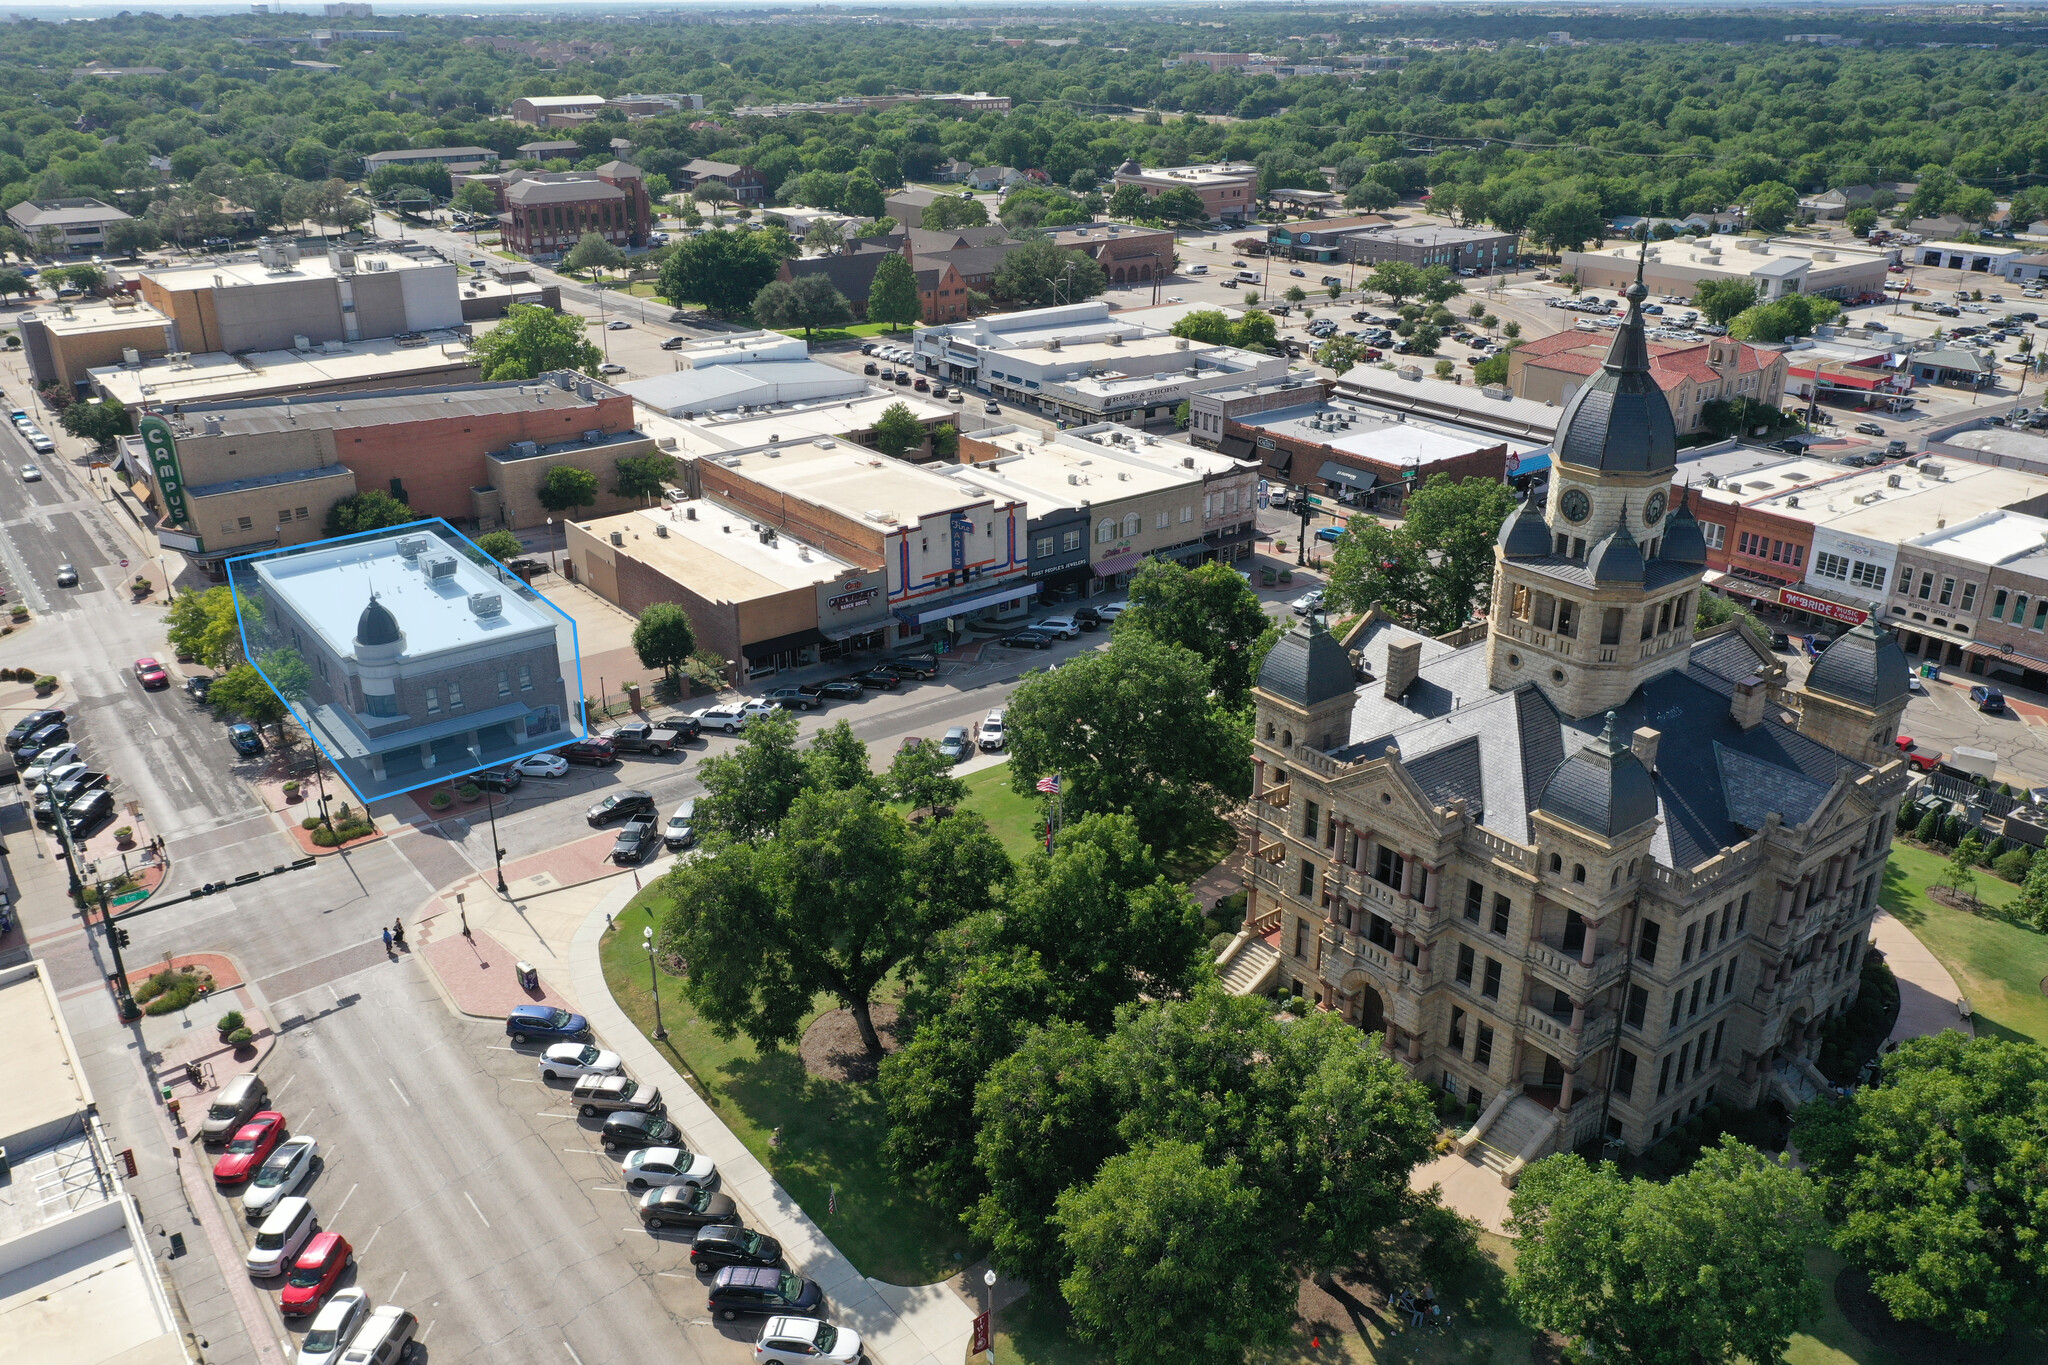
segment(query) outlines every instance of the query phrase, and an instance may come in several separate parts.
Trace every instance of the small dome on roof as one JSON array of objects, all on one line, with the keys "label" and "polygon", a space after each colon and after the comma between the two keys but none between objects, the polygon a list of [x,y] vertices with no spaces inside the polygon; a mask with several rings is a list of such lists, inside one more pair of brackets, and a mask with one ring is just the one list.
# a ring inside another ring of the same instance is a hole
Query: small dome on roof
[{"label": "small dome on roof", "polygon": [[1707,548],[1702,529],[1690,510],[1688,498],[1682,497],[1678,506],[1667,519],[1659,555],[1661,559],[1675,563],[1690,565],[1704,565],[1707,561]]},{"label": "small dome on roof", "polygon": [[1508,559],[1540,558],[1549,554],[1552,548],[1552,534],[1532,493],[1526,495],[1520,505],[1503,523],[1496,542]]},{"label": "small dome on roof", "polygon": [[1142,173],[1142,166],[1137,160],[1131,159],[1121,164],[1117,169],[1117,174],[1136,175]]},{"label": "small dome on roof", "polygon": [[378,599],[374,592],[360,616],[356,630],[356,644],[375,646],[402,643],[403,634],[395,617]]},{"label": "small dome on roof", "polygon": [[1659,799],[1654,779],[1633,751],[1615,737],[1616,715],[1609,711],[1602,734],[1569,757],[1554,771],[1536,807],[1559,819],[1609,840],[1658,817]]},{"label": "small dome on roof", "polygon": [[1905,654],[1889,631],[1867,620],[1833,641],[1814,663],[1805,683],[1806,690],[1875,710],[1903,701],[1908,696],[1910,667]]},{"label": "small dome on roof", "polygon": [[1642,583],[1645,579],[1646,565],[1639,546],[1625,522],[1594,546],[1588,557],[1588,567],[1594,583]]}]

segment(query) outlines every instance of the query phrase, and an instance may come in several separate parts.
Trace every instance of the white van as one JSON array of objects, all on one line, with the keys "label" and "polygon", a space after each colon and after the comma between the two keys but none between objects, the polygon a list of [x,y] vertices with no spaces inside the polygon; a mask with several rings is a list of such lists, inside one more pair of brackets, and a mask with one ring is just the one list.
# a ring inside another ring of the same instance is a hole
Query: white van
[{"label": "white van", "polygon": [[394,1305],[380,1305],[374,1310],[341,1357],[340,1365],[398,1365],[417,1329],[417,1318],[409,1311]]},{"label": "white van", "polygon": [[318,1228],[311,1202],[302,1197],[292,1196],[280,1201],[261,1226],[254,1243],[244,1261],[251,1276],[267,1278],[281,1274]]},{"label": "white van", "polygon": [[1197,264],[1189,267],[1188,274],[1199,276],[1208,274],[1209,268],[1207,264]]},{"label": "white van", "polygon": [[1258,272],[1247,270],[1243,270],[1236,273],[1235,278],[1236,282],[1250,284],[1260,284],[1262,278]]}]

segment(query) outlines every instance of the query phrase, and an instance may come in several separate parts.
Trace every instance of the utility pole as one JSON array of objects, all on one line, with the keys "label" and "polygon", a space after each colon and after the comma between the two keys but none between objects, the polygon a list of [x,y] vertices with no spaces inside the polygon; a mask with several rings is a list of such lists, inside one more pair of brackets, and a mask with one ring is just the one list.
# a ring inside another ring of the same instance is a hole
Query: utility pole
[{"label": "utility pole", "polygon": [[115,926],[104,880],[99,880],[96,885],[101,918],[115,969],[117,1014],[124,1023],[139,1017],[140,1011],[131,995],[121,949],[128,932]]}]

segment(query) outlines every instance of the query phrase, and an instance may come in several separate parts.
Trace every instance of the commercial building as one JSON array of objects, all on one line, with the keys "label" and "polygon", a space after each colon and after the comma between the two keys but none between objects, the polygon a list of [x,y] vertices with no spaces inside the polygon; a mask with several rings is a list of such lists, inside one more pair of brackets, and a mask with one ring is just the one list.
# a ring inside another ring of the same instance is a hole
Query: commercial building
[{"label": "commercial building", "polygon": [[922,227],[924,209],[942,198],[958,198],[958,195],[931,190],[912,188],[905,188],[890,192],[885,201],[885,209],[887,214],[906,227]]},{"label": "commercial building", "polygon": [[1369,618],[1340,643],[1314,615],[1286,633],[1266,658],[1256,690],[1246,928],[1218,960],[1228,989],[1283,992],[1351,1021],[1417,1078],[1479,1113],[1457,1142],[1511,1182],[1529,1160],[1607,1140],[1644,1151],[1706,1109],[1798,1104],[1827,1088],[1814,1063],[1824,1024],[1854,1001],[1906,773],[1891,744],[1908,696],[1905,657],[1885,633],[1864,625],[1834,642],[1797,690],[1741,630],[1694,635],[1706,550],[1690,513],[1672,507],[1677,430],[1650,372],[1640,312],[1633,308],[1601,376],[1581,389],[1562,416],[1547,504],[1525,503],[1503,523],[1484,638],[1434,641],[1394,622]]},{"label": "commercial building", "polygon": [[593,113],[604,105],[606,98],[596,95],[519,97],[512,102],[508,111],[513,121],[540,127],[555,126],[552,121],[561,116]]},{"label": "commercial building", "polygon": [[61,252],[76,252],[104,247],[106,229],[110,224],[129,220],[131,215],[93,198],[75,197],[24,201],[7,208],[7,219],[41,249],[40,241],[46,229],[55,233],[56,249]]},{"label": "commercial building", "polygon": [[[1791,359],[1782,348],[1755,346],[1726,337],[1695,343],[1649,342],[1650,369],[1683,435],[1704,429],[1704,413],[1708,403],[1746,401],[1777,407],[1783,402]],[[1509,351],[1507,386],[1516,397],[1563,407],[1580,386],[1599,373],[1610,340],[1603,334],[1571,329],[1533,340]]]},{"label": "commercial building", "polygon": [[964,115],[988,112],[1008,112],[1012,107],[1012,98],[983,92],[935,94],[923,97],[923,102]]},{"label": "commercial building", "polygon": [[370,153],[363,158],[366,175],[391,166],[438,165],[453,171],[472,171],[496,167],[499,159],[497,152],[490,148],[470,146],[402,149]]},{"label": "commercial building", "polygon": [[826,437],[873,449],[876,443],[875,426],[889,409],[900,406],[909,412],[927,435],[898,458],[916,462],[933,457],[929,434],[941,426],[958,426],[958,409],[891,386],[864,386],[847,394],[772,402],[714,412],[698,412],[691,418],[661,416],[642,404],[642,429],[689,466],[694,460]]},{"label": "commercial building", "polygon": [[1134,160],[1123,163],[1113,175],[1113,186],[1131,184],[1143,189],[1149,200],[1173,189],[1190,189],[1200,198],[1210,221],[1243,222],[1257,216],[1257,167],[1239,163],[1216,163],[1147,170]]},{"label": "commercial building", "polygon": [[9,1101],[0,1115],[0,1149],[7,1156],[9,1197],[0,1201],[0,1330],[12,1358],[82,1365],[185,1365],[188,1359],[179,1321],[158,1270],[155,1247],[141,1210],[125,1186],[127,1167],[108,1141],[80,1053],[64,1021],[49,968],[39,959],[0,969],[0,1023],[10,1041],[0,1077]]},{"label": "commercial building", "polygon": [[1092,302],[997,315],[918,331],[914,344],[919,369],[946,381],[967,384],[1079,426],[1108,420],[1135,426],[1169,420],[1180,403],[1203,391],[1280,378],[1290,371],[1286,359],[1177,337],[1143,322],[1112,314],[1106,302]]},{"label": "commercial building", "polygon": [[523,160],[543,161],[557,157],[575,159],[581,158],[582,152],[580,144],[572,140],[537,140],[518,145],[516,149]]},{"label": "commercial building", "polygon": [[699,158],[695,158],[684,164],[675,175],[677,188],[685,192],[692,192],[700,186],[710,183],[722,184],[730,191],[732,201],[750,207],[765,206],[774,187],[768,186],[762,176],[751,167]]},{"label": "commercial building", "polygon": [[646,246],[652,222],[651,205],[640,168],[615,159],[591,171],[545,172],[518,170],[505,173],[497,187],[502,244],[526,256],[551,256],[571,250],[585,233],[595,233],[619,248]]},{"label": "commercial building", "polygon": [[[1453,271],[1480,274],[1515,268],[1517,236],[1495,230],[1431,225],[1406,226],[1392,225],[1378,227],[1364,226],[1340,233],[1337,247],[1342,260],[1366,264],[1397,262],[1423,267],[1440,266]],[[1322,243],[1324,228],[1313,234],[1317,243]]]},{"label": "commercial building", "polygon": [[803,338],[765,331],[689,340],[674,352],[676,372],[621,384],[619,389],[641,405],[664,416],[689,419],[712,413],[771,408],[775,405],[849,399],[865,393],[869,387],[862,377],[811,359]]},{"label": "commercial building", "polygon": [[2026,248],[1997,246],[1979,243],[1962,243],[1950,241],[1926,241],[1903,249],[1908,263],[1974,273],[1987,273],[2015,279],[2013,263],[2030,254]]},{"label": "commercial building", "polygon": [[255,256],[225,257],[202,264],[141,272],[138,282],[138,297],[172,322],[174,350],[190,353],[313,350],[330,344],[423,334],[460,327],[464,323],[457,267],[435,255],[333,248],[325,256],[302,255],[294,245],[264,245]]},{"label": "commercial building", "polygon": [[1111,287],[1150,283],[1173,274],[1176,257],[1176,236],[1170,231],[1112,222],[1041,228],[1041,234],[1061,247],[1081,251],[1100,265]]},{"label": "commercial building", "polygon": [[156,359],[90,370],[94,392],[119,399],[125,406],[173,408],[181,404],[284,396],[307,397],[365,390],[462,383],[479,377],[466,337],[452,330],[426,334],[418,340],[387,338],[351,343],[328,342],[312,348],[237,353],[175,351]]},{"label": "commercial building", "polygon": [[1508,476],[1509,443],[1403,414],[1384,414],[1352,400],[1318,400],[1311,389],[1294,405],[1263,410],[1224,420],[1218,446],[1225,455],[1257,463],[1264,478],[1374,510],[1398,511],[1409,492],[1439,473],[1459,482],[1472,477],[1500,481]]},{"label": "commercial building", "polygon": [[575,737],[578,719],[561,660],[573,657],[570,622],[514,578],[471,561],[458,541],[430,531],[402,529],[386,535],[285,552],[236,566],[237,592],[258,592],[264,603],[262,647],[296,651],[311,672],[307,693],[296,707],[344,780],[366,801],[510,759]]},{"label": "commercial building", "polygon": [[1389,372],[1373,366],[1356,366],[1335,381],[1336,394],[1357,401],[1384,415],[1423,419],[1474,434],[1508,438],[1511,453],[1522,453],[1522,473],[1532,472],[1528,452],[1551,443],[1561,414],[1559,407],[1516,397],[1505,386],[1478,386],[1435,379],[1417,366],[1403,366]]},{"label": "commercial building", "polygon": [[[1650,246],[1643,264],[1643,281],[1652,294],[1692,298],[1701,283],[1711,280],[1745,280],[1755,285],[1760,299],[1767,301],[1796,293],[1831,297],[1847,303],[1884,299],[1884,285],[1895,254],[1890,251],[1782,238],[1740,238],[1725,243],[1705,238],[1691,241],[1680,239]],[[1621,290],[1637,277],[1638,247],[1630,245],[1598,251],[1564,252],[1563,263],[1586,290]]]},{"label": "commercial building", "polygon": [[581,583],[634,615],[656,602],[674,602],[687,610],[700,646],[744,667],[741,676],[758,677],[885,646],[894,628],[878,566],[857,566],[781,530],[745,518],[722,500],[692,500],[664,507],[568,524],[566,559]]},{"label": "commercial building", "polygon": [[1306,222],[1277,224],[1269,229],[1265,248],[1276,256],[1283,255],[1291,259],[1331,263],[1347,260],[1345,245],[1350,235],[1394,226],[1394,220],[1377,213],[1334,219],[1322,219]]},{"label": "commercial building", "polygon": [[55,386],[68,390],[89,387],[91,369],[162,356],[175,348],[169,319],[156,309],[139,303],[133,295],[119,294],[103,300],[89,300],[38,307],[18,317],[18,330],[31,377],[38,391]]}]

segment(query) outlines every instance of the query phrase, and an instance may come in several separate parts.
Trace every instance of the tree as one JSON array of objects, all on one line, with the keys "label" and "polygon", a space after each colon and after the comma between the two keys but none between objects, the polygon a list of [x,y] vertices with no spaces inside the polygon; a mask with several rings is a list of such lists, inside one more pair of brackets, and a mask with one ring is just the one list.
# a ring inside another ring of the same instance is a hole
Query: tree
[{"label": "tree", "polygon": [[878,216],[884,211],[885,198],[881,184],[867,171],[858,169],[848,174],[838,208],[849,214],[865,218]]},{"label": "tree", "polygon": [[796,746],[797,724],[792,713],[780,712],[758,718],[744,728],[740,741],[725,754],[705,759],[698,772],[706,791],[697,811],[699,825],[711,837],[732,842],[756,842],[770,837],[808,784],[805,763]]},{"label": "tree", "polygon": [[1302,302],[1307,297],[1304,289],[1300,285],[1296,284],[1288,287],[1283,296],[1288,302],[1297,304]]},{"label": "tree", "polygon": [[752,307],[755,320],[764,327],[793,329],[801,326],[808,342],[815,327],[837,327],[854,321],[851,305],[825,274],[807,272],[787,281],[775,279],[763,286],[755,297]]},{"label": "tree", "polygon": [[1062,775],[1062,807],[1071,817],[1095,811],[1130,811],[1146,841],[1162,848],[1176,847],[1212,818],[1222,801],[1245,792],[1249,780],[1243,723],[1206,698],[1211,689],[1210,670],[1203,658],[1140,631],[1114,636],[1107,650],[1089,653],[1052,673],[1030,676],[1012,696],[1006,715],[1013,791],[1028,797],[1042,775]]},{"label": "tree", "polygon": [[1113,220],[1128,222],[1150,216],[1149,200],[1144,188],[1134,183],[1124,183],[1116,186],[1109,199],[1107,207],[1109,215]]},{"label": "tree", "polygon": [[689,615],[680,605],[670,602],[656,602],[643,609],[636,622],[632,635],[632,646],[642,666],[651,669],[661,669],[671,682],[697,649],[697,641]]},{"label": "tree", "polygon": [[206,703],[220,714],[244,720],[258,727],[271,726],[276,729],[280,743],[284,743],[284,723],[290,712],[284,702],[252,664],[241,663],[217,675],[207,691]]},{"label": "tree", "polygon": [[1749,226],[1771,233],[1779,232],[1796,217],[1798,210],[1798,194],[1791,187],[1777,181],[1766,181],[1746,187],[1737,198],[1746,207]]},{"label": "tree", "polygon": [[822,255],[832,255],[844,247],[844,235],[835,223],[821,218],[810,225],[803,239],[805,249],[816,251]]},{"label": "tree", "polygon": [[966,784],[953,775],[954,760],[941,752],[937,744],[927,741],[916,745],[906,745],[897,752],[884,778],[886,788],[893,798],[907,803],[913,811],[926,810],[936,817],[957,805],[966,795]]},{"label": "tree", "polygon": [[265,652],[258,661],[259,670],[276,693],[286,700],[295,702],[303,699],[312,686],[313,672],[299,651],[285,646]]},{"label": "tree", "polygon": [[1375,181],[1366,180],[1352,186],[1345,196],[1344,202],[1346,207],[1376,212],[1393,207],[1400,197],[1390,188]]},{"label": "tree", "polygon": [[452,200],[452,207],[463,212],[476,215],[496,214],[497,208],[495,194],[489,186],[474,180],[466,182],[456,190]]},{"label": "tree", "polygon": [[543,507],[552,512],[567,513],[579,508],[594,505],[599,495],[599,482],[595,473],[565,464],[551,468],[537,491],[537,496]]},{"label": "tree", "polygon": [[1769,343],[1810,333],[1815,327],[1832,321],[1840,312],[1840,305],[1835,300],[1792,293],[1769,303],[1761,303],[1746,309],[1728,323],[1729,334],[1740,339]]},{"label": "tree", "polygon": [[1174,322],[1170,330],[1172,335],[1209,344],[1222,345],[1234,344],[1235,337],[1231,318],[1221,310],[1197,309],[1184,314]]},{"label": "tree", "polygon": [[1083,1335],[1110,1343],[1117,1365],[1145,1365],[1166,1358],[1198,1365],[1237,1365],[1251,1346],[1277,1347],[1286,1341],[1295,1313],[1296,1279],[1263,1226],[1261,1194],[1234,1158],[1211,1167],[1196,1145],[1164,1140],[1112,1156],[1090,1182],[1059,1193],[1054,1219],[1072,1267],[1059,1286]]},{"label": "tree", "polygon": [[923,208],[919,225],[928,230],[943,231],[966,227],[987,226],[989,219],[986,207],[980,200],[949,195],[936,200]]},{"label": "tree", "polygon": [[1513,503],[1506,487],[1488,480],[1454,481],[1441,473],[1408,496],[1405,524],[1391,529],[1371,518],[1354,518],[1332,555],[1326,594],[1334,610],[1359,611],[1376,604],[1412,622],[1430,635],[1461,628],[1491,591],[1493,545]]},{"label": "tree", "polygon": [[1511,1199],[1508,1226],[1517,1241],[1511,1300],[1530,1326],[1559,1333],[1607,1359],[1649,1365],[1680,1365],[1741,1359],[1763,1365],[1782,1363],[1792,1334],[1818,1305],[1819,1290],[1806,1272],[1805,1257],[1821,1236],[1820,1199],[1810,1180],[1790,1165],[1725,1137],[1720,1147],[1704,1150],[1692,1169],[1666,1183],[1622,1178],[1613,1164],[1590,1165],[1576,1154],[1552,1156],[1526,1169]]},{"label": "tree", "polygon": [[1857,238],[1867,238],[1871,230],[1877,226],[1879,219],[1878,211],[1865,204],[1847,211],[1845,215],[1845,224]]},{"label": "tree", "polygon": [[582,318],[537,305],[512,305],[499,323],[474,341],[471,351],[483,380],[492,382],[534,379],[549,372],[563,370],[593,373],[602,361],[601,353],[587,338]]},{"label": "tree", "polygon": [[937,459],[943,461],[950,461],[956,456],[959,444],[959,433],[957,427],[949,423],[944,423],[931,429],[928,436],[929,447],[932,455]]},{"label": "tree", "polygon": [[1947,887],[1959,900],[1974,902],[1976,898],[1975,866],[1983,859],[1984,843],[1977,831],[1972,830],[1956,845],[1939,884]]},{"label": "tree", "polygon": [[1177,430],[1186,430],[1192,419],[1191,400],[1184,400],[1176,407],[1173,418]]},{"label": "tree", "polygon": [[995,274],[994,285],[998,295],[1021,306],[1043,306],[1081,301],[1102,294],[1108,285],[1103,268],[1085,253],[1061,247],[1050,241],[1036,241],[1021,246],[1007,256]]},{"label": "tree", "polygon": [[867,313],[868,321],[889,324],[892,332],[902,325],[914,325],[922,319],[922,306],[914,272],[909,262],[898,254],[892,254],[879,264],[870,287]]},{"label": "tree", "polygon": [[658,500],[665,495],[668,481],[676,474],[676,458],[657,450],[636,456],[624,456],[614,461],[617,481],[612,492],[621,497]]},{"label": "tree", "polygon": [[1150,216],[1169,223],[1184,226],[1205,224],[1210,216],[1199,194],[1189,187],[1178,186],[1153,197],[1150,206]]},{"label": "tree", "polygon": [[900,457],[925,440],[923,426],[905,403],[897,402],[887,407],[873,425],[875,448],[892,457]]},{"label": "tree", "polygon": [[1398,308],[1405,299],[1419,295],[1423,292],[1426,281],[1420,268],[1405,262],[1388,261],[1379,264],[1363,283],[1363,289],[1383,295]]},{"label": "tree", "polygon": [[1704,280],[1696,286],[1693,302],[1701,314],[1714,324],[1724,326],[1733,318],[1757,302],[1757,285],[1751,280],[1738,278]]},{"label": "tree", "polygon": [[1548,202],[1530,218],[1527,230],[1539,241],[1555,250],[1566,249],[1577,251],[1589,240],[1600,240],[1606,227],[1599,202],[1592,194],[1573,193],[1562,195]]},{"label": "tree", "polygon": [[563,267],[572,272],[617,269],[625,263],[626,257],[624,251],[594,231],[585,231],[563,259]]},{"label": "tree", "polygon": [[174,597],[162,619],[167,628],[167,639],[179,657],[194,659],[217,670],[224,669],[242,658],[242,638],[234,591],[225,585],[198,592],[187,591]]},{"label": "tree", "polygon": [[721,181],[707,180],[694,187],[691,192],[692,199],[699,203],[709,203],[712,207],[712,215],[715,223],[722,224],[722,205],[734,199],[733,191]]},{"label": "tree", "polygon": [[2014,918],[2040,932],[2048,932],[2048,856],[2036,856],[2031,859],[2020,894],[2011,904],[2011,912]]},{"label": "tree", "polygon": [[2048,1050],[2027,1042],[1975,1037],[1952,1031],[1908,1040],[1882,1060],[1880,1082],[1857,1090],[1845,1101],[1810,1104],[1799,1112],[1792,1136],[1822,1188],[1838,1252],[1871,1276],[1873,1292],[1902,1320],[1920,1322],[1975,1342],[1993,1342],[2013,1323],[2039,1324],[2048,1301],[2048,1176],[2038,1158],[2041,1132],[2048,1131]]},{"label": "tree", "polygon": [[1247,579],[1223,563],[1210,563],[1191,569],[1175,561],[1149,559],[1143,562],[1129,584],[1128,609],[1119,616],[1113,628],[1117,634],[1143,633],[1196,654],[1208,667],[1214,697],[1227,710],[1245,707],[1266,654],[1279,633]]},{"label": "tree", "polygon": [[346,536],[403,525],[419,520],[419,515],[404,502],[384,490],[370,489],[338,501],[328,510],[322,532],[328,537]]},{"label": "tree", "polygon": [[842,719],[814,734],[803,755],[805,782],[815,789],[831,791],[863,788],[879,794],[883,788],[872,771],[866,746],[854,733],[849,723]]},{"label": "tree", "polygon": [[0,298],[18,295],[25,296],[30,294],[34,288],[28,277],[17,270],[0,270]]},{"label": "tree", "polygon": [[60,414],[59,425],[71,435],[94,442],[96,451],[111,450],[117,438],[133,433],[131,414],[117,398],[107,398],[72,404]]},{"label": "tree", "polygon": [[507,564],[524,554],[524,547],[515,534],[509,530],[497,529],[479,536],[476,540],[476,548],[492,559],[502,564]]},{"label": "tree", "polygon": [[781,243],[788,241],[786,232],[751,232],[737,229],[703,232],[681,244],[662,265],[656,288],[662,296],[676,306],[695,301],[721,317],[745,314],[763,287],[776,278],[782,261]]},{"label": "tree", "polygon": [[1333,336],[1317,349],[1314,358],[1316,364],[1329,368],[1341,375],[1363,360],[1368,346],[1357,338]]},{"label": "tree", "polygon": [[1484,386],[1504,386],[1508,377],[1508,358],[1504,355],[1495,355],[1479,361],[1473,365],[1473,378],[1475,383]]},{"label": "tree", "polygon": [[131,218],[107,224],[104,230],[105,246],[108,251],[134,260],[141,252],[155,248],[161,241],[154,227],[145,220]]},{"label": "tree", "polygon": [[1431,305],[1442,305],[1452,298],[1465,292],[1465,285],[1453,276],[1450,270],[1443,266],[1432,266],[1422,269],[1419,293]]}]

